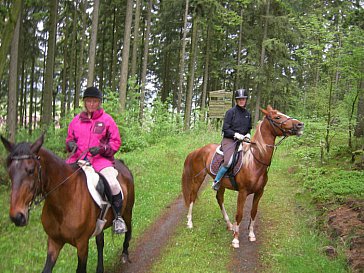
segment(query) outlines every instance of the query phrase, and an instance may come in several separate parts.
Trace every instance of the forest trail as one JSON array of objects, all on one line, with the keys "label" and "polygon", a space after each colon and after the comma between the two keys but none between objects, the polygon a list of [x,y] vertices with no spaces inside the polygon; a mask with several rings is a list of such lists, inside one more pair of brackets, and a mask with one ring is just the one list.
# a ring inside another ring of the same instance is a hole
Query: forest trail
[{"label": "forest trail", "polygon": [[[185,221],[187,209],[184,205],[183,197],[180,196],[167,207],[165,211],[134,243],[137,246],[130,251],[130,257],[131,263],[116,265],[113,272],[124,273],[135,273],[150,272],[154,262],[160,257],[168,243],[169,239],[173,236],[176,230],[177,226],[181,224],[185,225]],[[259,267],[258,262],[259,261],[258,252],[259,243],[255,242],[249,242],[248,237],[248,227],[250,216],[250,212],[252,200],[252,194],[248,198],[244,208],[244,217],[240,227],[240,234],[239,238],[241,244],[239,249],[235,249],[233,257],[228,267],[229,272],[258,272]],[[260,224],[258,212],[255,231],[258,238],[260,237],[259,225]]]}]

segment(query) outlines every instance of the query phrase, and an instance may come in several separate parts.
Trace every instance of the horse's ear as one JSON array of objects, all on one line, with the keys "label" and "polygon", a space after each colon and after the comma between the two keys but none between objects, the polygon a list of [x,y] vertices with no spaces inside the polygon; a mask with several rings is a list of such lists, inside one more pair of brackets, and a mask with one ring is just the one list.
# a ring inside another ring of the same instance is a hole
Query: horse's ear
[{"label": "horse's ear", "polygon": [[270,113],[273,109],[270,104],[269,106],[268,104],[267,109]]},{"label": "horse's ear", "polygon": [[8,152],[11,152],[14,146],[14,143],[11,142],[6,139],[1,135],[1,140],[4,146]]},{"label": "horse's ear", "polygon": [[261,112],[265,115],[268,115],[270,113],[268,111],[262,108],[260,108]]},{"label": "horse's ear", "polygon": [[44,141],[44,134],[46,133],[42,133],[42,134],[31,146],[31,152],[34,153],[38,153]]}]

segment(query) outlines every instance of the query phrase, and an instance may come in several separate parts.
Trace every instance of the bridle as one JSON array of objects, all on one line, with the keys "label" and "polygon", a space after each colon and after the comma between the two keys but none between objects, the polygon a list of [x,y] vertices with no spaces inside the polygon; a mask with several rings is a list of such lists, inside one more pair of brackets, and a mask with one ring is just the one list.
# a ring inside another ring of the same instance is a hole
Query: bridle
[{"label": "bridle", "polygon": [[[277,148],[283,141],[285,139],[290,135],[288,134],[294,134],[298,131],[297,130],[294,125],[294,127],[290,129],[286,129],[282,127],[286,122],[293,119],[294,118],[289,117],[284,120],[281,122],[277,122],[271,118],[267,116],[265,116],[269,123],[272,127],[274,131],[275,137],[279,136],[279,132],[278,134],[277,129],[283,134],[283,138],[276,144],[271,145],[267,144],[268,147],[270,147],[274,148],[274,150],[271,158],[269,164],[267,164],[263,162],[254,155],[253,151],[251,151],[252,154],[255,160],[261,164],[266,166],[268,167],[267,172],[269,171],[269,168],[271,164],[272,159]],[[248,143],[255,144],[257,144],[256,143],[248,141],[250,142]],[[251,145],[250,148],[251,150]]]},{"label": "bridle", "polygon": [[277,122],[271,118],[267,116],[264,117],[269,121],[269,122],[272,126],[274,130],[275,134],[275,136],[279,136],[278,135],[276,128],[280,130],[284,137],[283,139],[284,139],[289,136],[288,134],[292,134],[291,135],[296,134],[298,130],[297,129],[295,125],[290,129],[286,129],[282,127],[287,121],[294,119],[294,118],[289,117],[285,119],[285,120],[281,122]]},{"label": "bridle", "polygon": [[51,193],[55,191],[62,185],[66,182],[75,174],[83,168],[79,167],[72,173],[72,174],[67,177],[52,189],[45,193],[44,194],[42,188],[41,190],[41,185],[43,185],[42,180],[42,174],[40,160],[40,156],[33,154],[31,155],[27,155],[13,156],[9,158],[12,160],[23,160],[32,159],[36,161],[37,163],[37,168],[38,176],[35,182],[35,184],[33,192],[33,197],[29,205],[29,211],[31,210],[33,205],[36,206],[38,205],[48,197]]}]

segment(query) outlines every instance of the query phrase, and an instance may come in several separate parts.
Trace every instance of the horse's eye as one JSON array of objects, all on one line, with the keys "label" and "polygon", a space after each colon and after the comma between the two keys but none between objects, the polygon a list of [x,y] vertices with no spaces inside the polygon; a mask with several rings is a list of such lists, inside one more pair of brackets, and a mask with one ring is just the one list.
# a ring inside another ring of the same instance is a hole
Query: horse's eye
[{"label": "horse's eye", "polygon": [[30,169],[26,169],[27,174],[29,175],[33,175],[34,173],[34,168],[28,168]]},{"label": "horse's eye", "polygon": [[275,117],[276,120],[279,120],[280,118],[280,116]]}]

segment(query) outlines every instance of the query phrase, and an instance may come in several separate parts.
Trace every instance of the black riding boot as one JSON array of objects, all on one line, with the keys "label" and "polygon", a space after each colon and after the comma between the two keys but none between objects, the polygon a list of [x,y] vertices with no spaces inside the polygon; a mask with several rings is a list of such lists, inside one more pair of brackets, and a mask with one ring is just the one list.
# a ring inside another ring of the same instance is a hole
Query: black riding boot
[{"label": "black riding boot", "polygon": [[121,193],[120,191],[117,195],[113,195],[112,198],[112,206],[115,218],[113,222],[113,227],[114,233],[119,234],[121,234],[127,232],[127,228],[123,219],[121,216],[122,202],[123,202]]}]

